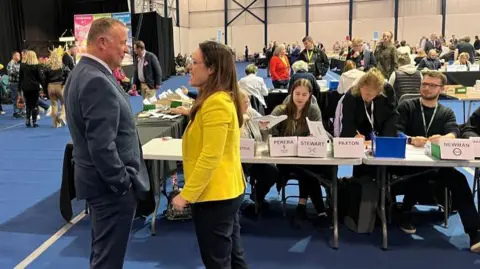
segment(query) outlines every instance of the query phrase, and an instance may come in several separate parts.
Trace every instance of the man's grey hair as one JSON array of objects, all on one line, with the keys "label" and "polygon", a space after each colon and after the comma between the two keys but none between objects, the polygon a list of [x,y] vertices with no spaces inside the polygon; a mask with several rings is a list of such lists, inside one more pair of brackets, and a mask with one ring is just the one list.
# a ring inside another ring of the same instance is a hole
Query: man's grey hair
[{"label": "man's grey hair", "polygon": [[121,21],[111,18],[102,18],[95,20],[92,24],[89,31],[87,39],[87,45],[91,45],[92,44],[97,40],[99,36],[104,35],[110,31],[115,25],[121,25],[125,27],[125,26]]},{"label": "man's grey hair", "polygon": [[292,68],[295,74],[296,73],[299,71],[308,71],[308,64],[304,61],[303,61],[299,60],[301,61],[296,61],[292,66]]}]

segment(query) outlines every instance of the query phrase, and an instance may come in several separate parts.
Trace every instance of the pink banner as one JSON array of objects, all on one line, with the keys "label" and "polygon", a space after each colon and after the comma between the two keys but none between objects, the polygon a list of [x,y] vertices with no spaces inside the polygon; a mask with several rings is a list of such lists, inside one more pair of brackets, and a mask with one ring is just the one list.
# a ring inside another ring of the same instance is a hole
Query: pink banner
[{"label": "pink banner", "polygon": [[75,15],[74,18],[74,34],[76,39],[77,51],[77,59],[79,59],[81,55],[85,52],[88,33],[90,29],[92,22],[93,24],[94,19],[93,15]]}]

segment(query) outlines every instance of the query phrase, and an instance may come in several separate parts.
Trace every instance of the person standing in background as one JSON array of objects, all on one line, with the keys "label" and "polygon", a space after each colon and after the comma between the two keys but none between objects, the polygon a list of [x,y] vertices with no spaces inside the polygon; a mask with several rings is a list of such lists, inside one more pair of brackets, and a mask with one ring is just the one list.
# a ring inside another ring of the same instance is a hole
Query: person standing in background
[{"label": "person standing in background", "polygon": [[307,36],[302,39],[305,48],[300,54],[298,59],[307,63],[309,67],[309,73],[313,74],[316,79],[322,79],[323,76],[325,76],[329,68],[329,62],[328,58],[323,50],[319,49],[317,45],[315,47],[313,37]]},{"label": "person standing in background", "polygon": [[68,51],[64,53],[62,60],[64,66],[68,67],[69,70],[72,71],[76,64],[77,48],[75,45],[72,45],[68,50]]},{"label": "person standing in background", "polygon": [[390,31],[388,31],[383,33],[382,43],[381,41],[377,46],[374,54],[377,61],[377,67],[385,78],[389,78],[394,71],[398,67],[397,58],[397,50],[392,41],[393,33]]},{"label": "person standing in background", "polygon": [[143,99],[150,99],[156,95],[156,91],[160,86],[162,82],[162,70],[159,63],[157,56],[152,53],[145,50],[145,46],[144,42],[140,41],[136,41],[134,45],[134,50],[137,57],[136,62],[133,81],[133,90],[136,91],[140,90]]},{"label": "person standing in background", "polygon": [[243,114],[241,108],[241,98],[238,85],[236,72],[231,50],[223,44],[213,41],[202,42],[193,55],[193,63],[190,80],[190,86],[197,87],[199,94],[190,113],[190,122],[183,136],[182,154],[185,179],[185,184],[179,195],[175,196],[172,200],[172,204],[176,210],[182,211],[189,203],[191,206],[196,234],[202,260],[207,269],[247,269],[240,237],[239,209],[243,201],[246,184],[240,157],[240,128],[243,124]]},{"label": "person standing in background", "polygon": [[150,189],[148,173],[142,156],[142,152],[129,99],[115,80],[112,70],[121,66],[124,56],[130,51],[127,44],[128,30],[122,22],[111,18],[102,18],[93,21],[88,35],[86,52],[68,78],[65,87],[66,112],[69,130],[72,138],[74,149],[73,159],[74,163],[74,176],[77,198],[86,200],[90,210],[92,230],[92,240],[90,262],[90,269],[111,268],[123,268],[124,259],[132,223],[137,206],[137,198],[142,198]]},{"label": "person standing in background", "polygon": [[25,118],[27,127],[38,127],[37,123],[38,109],[38,103],[40,91],[40,85],[42,81],[42,73],[40,65],[39,65],[36,53],[33,51],[27,51],[25,58],[20,67],[19,79],[19,83],[18,87],[22,90],[25,100],[26,106],[26,114]]},{"label": "person standing in background", "polygon": [[16,118],[21,118],[25,116],[23,110],[18,108],[17,105],[17,101],[19,94],[19,89],[18,82],[19,84],[20,62],[20,54],[17,50],[12,53],[12,58],[10,62],[8,63],[7,68],[7,72],[9,79],[9,88],[11,92],[12,97],[13,109],[13,117]]}]

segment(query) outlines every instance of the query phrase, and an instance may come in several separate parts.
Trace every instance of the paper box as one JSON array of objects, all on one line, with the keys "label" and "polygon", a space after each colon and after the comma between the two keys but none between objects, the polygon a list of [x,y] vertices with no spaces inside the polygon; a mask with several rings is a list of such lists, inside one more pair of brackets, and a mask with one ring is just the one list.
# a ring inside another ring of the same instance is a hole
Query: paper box
[{"label": "paper box", "polygon": [[297,156],[297,137],[270,137],[269,140],[269,148],[270,156],[273,157],[290,157]]},{"label": "paper box", "polygon": [[472,140],[468,139],[440,139],[439,144],[431,143],[427,143],[426,149],[426,153],[432,157],[437,159],[450,160],[474,160],[474,145]]},{"label": "paper box", "polygon": [[240,150],[241,158],[251,158],[255,157],[255,140],[253,139],[242,139],[244,138],[240,139]]},{"label": "paper box", "polygon": [[363,158],[365,155],[365,150],[364,139],[360,138],[333,138],[333,152],[334,158]]},{"label": "paper box", "polygon": [[297,156],[302,157],[325,158],[327,155],[327,151],[328,139],[325,137],[316,137],[310,136],[312,137],[297,137]]},{"label": "paper box", "polygon": [[470,140],[472,141],[474,150],[474,157],[476,158],[480,158],[480,137],[471,137]]}]

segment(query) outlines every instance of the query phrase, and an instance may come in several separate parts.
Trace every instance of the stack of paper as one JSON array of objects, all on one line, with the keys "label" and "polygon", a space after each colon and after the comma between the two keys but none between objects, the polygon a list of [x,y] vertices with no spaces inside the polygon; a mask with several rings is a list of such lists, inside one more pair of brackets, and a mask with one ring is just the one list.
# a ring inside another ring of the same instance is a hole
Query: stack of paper
[{"label": "stack of paper", "polygon": [[265,116],[254,118],[255,121],[260,122],[264,122],[268,123],[267,128],[269,129],[273,127],[279,123],[287,119],[287,117],[286,115],[276,116],[268,115],[266,116]]}]

